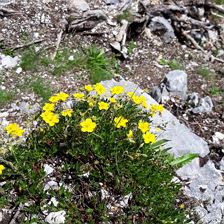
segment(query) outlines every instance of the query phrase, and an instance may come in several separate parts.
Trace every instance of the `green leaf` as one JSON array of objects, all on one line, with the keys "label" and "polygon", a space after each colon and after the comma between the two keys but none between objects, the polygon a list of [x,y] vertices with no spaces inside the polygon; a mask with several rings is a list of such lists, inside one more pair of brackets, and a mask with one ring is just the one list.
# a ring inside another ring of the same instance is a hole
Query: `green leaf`
[{"label": "green leaf", "polygon": [[170,165],[175,166],[182,166],[190,162],[194,159],[198,157],[199,155],[200,154],[190,153],[185,155],[184,155],[177,158],[170,162]]}]

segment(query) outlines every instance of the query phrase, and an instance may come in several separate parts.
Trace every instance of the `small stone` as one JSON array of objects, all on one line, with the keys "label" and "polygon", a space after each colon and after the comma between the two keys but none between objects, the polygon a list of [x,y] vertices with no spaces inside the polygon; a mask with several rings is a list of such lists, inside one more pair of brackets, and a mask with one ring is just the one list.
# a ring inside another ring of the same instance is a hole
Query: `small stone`
[{"label": "small stone", "polygon": [[193,109],[192,110],[193,113],[196,114],[203,113],[207,113],[211,112],[213,107],[213,103],[210,97],[208,96],[205,97],[200,99],[198,105],[198,106]]},{"label": "small stone", "polygon": [[9,116],[9,113],[7,112],[3,112],[1,113],[0,114],[0,118],[5,118]]},{"label": "small stone", "polygon": [[64,211],[59,211],[57,212],[53,212],[49,213],[47,217],[45,218],[45,222],[49,223],[50,224],[61,224],[65,223],[65,218],[66,212]]},{"label": "small stone", "polygon": [[44,187],[44,191],[46,191],[50,189],[57,190],[59,187],[57,182],[52,180],[48,182],[47,182],[45,186]]},{"label": "small stone", "polygon": [[68,60],[71,61],[75,60],[74,59],[74,56],[72,55],[70,56],[69,56]]},{"label": "small stone", "polygon": [[189,105],[193,107],[194,107],[198,106],[199,102],[199,97],[200,97],[198,93],[194,92],[193,93],[188,95],[187,100]]},{"label": "small stone", "polygon": [[88,4],[85,0],[70,0],[69,5],[70,9],[73,10],[77,10],[83,12],[90,10],[90,8]]},{"label": "small stone", "polygon": [[55,197],[52,197],[48,204],[53,204],[56,208],[58,204],[59,203]]},{"label": "small stone", "polygon": [[22,68],[20,67],[19,66],[16,70],[16,73],[19,74],[22,72]]},{"label": "small stone", "polygon": [[47,175],[48,175],[54,172],[54,169],[50,166],[48,164],[44,164],[44,170]]},{"label": "small stone", "polygon": [[163,31],[163,33],[162,37],[164,42],[167,43],[171,42],[175,37],[174,29],[173,28],[167,19],[166,19],[163,17],[157,16],[152,19],[150,25],[149,23],[149,28],[150,28],[152,32]]},{"label": "small stone", "polygon": [[8,55],[6,55],[0,54],[0,58],[1,62],[0,68],[2,67],[8,69],[12,68],[16,66],[18,64],[19,60],[18,56],[12,57]]},{"label": "small stone", "polygon": [[119,3],[119,0],[104,0],[104,2],[108,5],[113,5]]},{"label": "small stone", "polygon": [[116,42],[110,43],[111,47],[120,52],[121,51],[121,47],[120,43],[115,41]]},{"label": "small stone", "polygon": [[186,98],[187,88],[187,75],[184,71],[180,70],[175,70],[171,71],[167,74],[165,76],[164,82],[168,91],[171,96],[177,96],[183,98],[181,99],[185,99]]},{"label": "small stone", "polygon": [[224,134],[220,132],[215,132],[215,133],[212,137],[212,139],[213,143],[219,145],[221,142],[222,141],[224,140]]}]

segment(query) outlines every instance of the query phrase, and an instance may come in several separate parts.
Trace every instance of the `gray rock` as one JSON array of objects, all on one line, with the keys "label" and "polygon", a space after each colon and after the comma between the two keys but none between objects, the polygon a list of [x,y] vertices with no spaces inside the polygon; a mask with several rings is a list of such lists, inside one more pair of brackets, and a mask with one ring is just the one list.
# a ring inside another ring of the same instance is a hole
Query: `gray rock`
[{"label": "gray rock", "polygon": [[189,105],[193,107],[196,107],[199,103],[199,99],[200,97],[198,93],[194,92],[193,93],[188,95],[187,100]]},{"label": "gray rock", "polygon": [[[163,124],[166,124],[166,130],[162,133],[161,133],[159,138],[171,140],[165,145],[170,148],[170,152],[174,155],[179,156],[183,155],[187,153],[197,153],[203,157],[209,153],[209,149],[207,143],[202,139],[196,135],[189,129],[184,125],[180,123],[176,117],[169,112],[170,111],[165,110],[162,114],[162,116],[155,116],[153,119],[153,125],[156,126]],[[157,103],[152,97],[145,93],[138,86],[132,82],[121,80],[119,83],[113,80],[105,81],[101,83],[108,89],[106,96],[110,96],[109,88],[110,88],[116,85],[120,85],[124,86],[126,92],[133,91],[138,95],[141,94],[146,97],[148,105],[157,104]]]},{"label": "gray rock", "polygon": [[204,113],[208,113],[212,111],[214,105],[213,104],[212,99],[208,96],[205,97],[200,99],[197,107],[193,108],[191,111],[195,114]]},{"label": "gray rock", "polygon": [[213,143],[219,145],[223,140],[224,142],[224,134],[220,132],[215,132],[215,133],[212,137],[212,139]]},{"label": "gray rock", "polygon": [[152,19],[150,25],[149,23],[149,28],[150,28],[152,32],[162,31],[163,32],[163,36],[162,37],[164,42],[167,43],[171,42],[175,37],[174,31],[173,28],[169,22],[169,21],[164,18],[164,17],[157,16]]},{"label": "gray rock", "polygon": [[70,0],[69,3],[69,7],[71,10],[75,10],[83,12],[90,10],[90,8],[88,4],[85,0]]},{"label": "gray rock", "polygon": [[185,99],[186,98],[187,88],[187,75],[184,71],[180,70],[174,70],[172,71],[171,71],[165,75],[165,78],[163,82],[165,83],[167,89],[171,96],[177,96],[183,98],[181,99]]},{"label": "gray rock", "polygon": [[164,102],[168,100],[169,100],[169,92],[168,92],[164,83],[161,83],[160,86],[157,86],[153,88],[151,93],[150,94],[154,100],[155,99],[158,103]]},{"label": "gray rock", "polygon": [[104,2],[108,5],[112,5],[120,3],[119,2],[119,0],[104,0]]}]

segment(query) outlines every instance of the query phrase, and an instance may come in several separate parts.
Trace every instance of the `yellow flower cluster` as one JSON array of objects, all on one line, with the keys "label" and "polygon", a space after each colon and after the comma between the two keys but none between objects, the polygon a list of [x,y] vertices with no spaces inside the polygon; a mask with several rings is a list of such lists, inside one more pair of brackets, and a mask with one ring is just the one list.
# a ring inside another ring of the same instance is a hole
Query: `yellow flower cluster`
[{"label": "yellow flower cluster", "polygon": [[44,112],[40,115],[45,122],[50,126],[53,126],[57,123],[59,123],[59,120],[58,115],[55,114],[51,111],[46,111]]},{"label": "yellow flower cluster", "polygon": [[5,127],[5,131],[6,130],[8,134],[12,135],[12,137],[21,137],[23,135],[24,131],[25,130],[21,129],[17,123],[12,123]]},{"label": "yellow flower cluster", "polygon": [[150,108],[151,117],[152,115],[153,117],[156,113],[160,112],[158,113],[162,113],[164,110],[164,109],[163,105],[159,104],[152,104]]},{"label": "yellow flower cluster", "polygon": [[111,88],[110,91],[112,95],[118,95],[124,92],[124,88],[121,86],[115,86]]},{"label": "yellow flower cluster", "polygon": [[66,101],[66,100],[69,96],[69,95],[63,92],[61,92],[57,94],[50,97],[49,101],[52,103],[56,103],[60,101],[64,101],[62,102]]},{"label": "yellow flower cluster", "polygon": [[133,93],[135,92],[128,92],[127,94],[135,104],[140,105],[141,105],[145,108],[148,108],[147,101],[145,97],[141,95],[142,96],[138,96]]},{"label": "yellow flower cluster", "polygon": [[86,119],[80,123],[82,133],[83,132],[92,132],[94,131],[96,127],[96,123],[92,121],[92,119],[90,118],[88,118]]},{"label": "yellow flower cluster", "polygon": [[115,127],[119,128],[126,127],[126,123],[129,121],[122,116],[118,116],[120,117],[115,117],[114,120],[115,123]]},{"label": "yellow flower cluster", "polygon": [[108,110],[109,108],[109,104],[105,102],[102,102],[102,101],[98,103],[99,110]]},{"label": "yellow flower cluster", "polygon": [[1,176],[4,169],[5,169],[4,165],[0,164],[0,174]]}]

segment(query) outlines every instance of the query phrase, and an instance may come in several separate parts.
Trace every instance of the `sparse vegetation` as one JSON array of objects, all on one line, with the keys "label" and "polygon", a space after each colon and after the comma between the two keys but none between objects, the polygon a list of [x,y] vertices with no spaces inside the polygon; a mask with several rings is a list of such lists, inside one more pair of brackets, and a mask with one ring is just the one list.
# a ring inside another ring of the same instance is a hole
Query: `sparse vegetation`
[{"label": "sparse vegetation", "polygon": [[172,70],[177,69],[181,70],[185,68],[184,67],[178,60],[174,59],[171,60],[161,59],[159,63],[162,65],[166,65],[170,67],[168,68],[174,69]]},{"label": "sparse vegetation", "polygon": [[21,68],[25,71],[32,71],[37,70],[38,64],[39,66],[39,60],[40,58],[38,53],[36,52],[35,52],[34,48],[30,47],[32,48],[28,48],[22,55],[20,64]]},{"label": "sparse vegetation", "polygon": [[132,39],[128,44],[128,54],[132,54],[135,48],[137,48],[137,46],[136,41],[135,43]]},{"label": "sparse vegetation", "polygon": [[197,74],[198,74],[203,77],[207,79],[210,78],[211,73],[209,69],[210,68],[204,67],[199,67],[197,70]]},{"label": "sparse vegetation", "polygon": [[218,96],[221,95],[222,91],[223,92],[221,88],[214,86],[213,86],[209,89],[209,93],[214,96]]},{"label": "sparse vegetation", "polygon": [[117,17],[117,21],[121,23],[122,20],[127,20],[128,22],[132,22],[134,18],[134,17],[130,11],[128,10],[123,11],[121,14],[120,13]]},{"label": "sparse vegetation", "polygon": [[221,4],[220,5],[224,4],[224,0],[215,0],[213,1],[217,4]]},{"label": "sparse vegetation", "polygon": [[1,90],[0,88],[0,107],[3,106],[8,103],[13,99],[14,94],[11,92],[5,90]]}]

